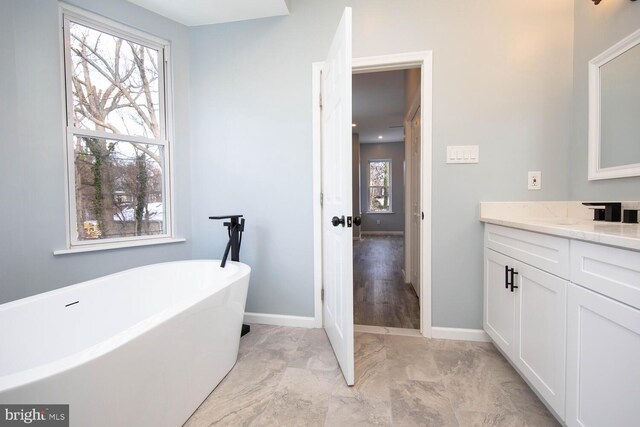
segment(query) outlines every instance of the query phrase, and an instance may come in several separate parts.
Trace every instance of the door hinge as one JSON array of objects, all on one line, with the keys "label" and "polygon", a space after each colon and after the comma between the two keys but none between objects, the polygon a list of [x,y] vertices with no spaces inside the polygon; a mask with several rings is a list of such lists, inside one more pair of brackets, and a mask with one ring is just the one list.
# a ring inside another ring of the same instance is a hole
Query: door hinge
[{"label": "door hinge", "polygon": [[319,106],[321,110],[323,107],[323,102],[322,93],[320,93],[319,100]]},{"label": "door hinge", "polygon": [[323,194],[321,191],[320,196],[320,204],[322,208],[323,205]]},{"label": "door hinge", "polygon": [[321,291],[321,301],[324,301],[324,288],[322,288]]}]

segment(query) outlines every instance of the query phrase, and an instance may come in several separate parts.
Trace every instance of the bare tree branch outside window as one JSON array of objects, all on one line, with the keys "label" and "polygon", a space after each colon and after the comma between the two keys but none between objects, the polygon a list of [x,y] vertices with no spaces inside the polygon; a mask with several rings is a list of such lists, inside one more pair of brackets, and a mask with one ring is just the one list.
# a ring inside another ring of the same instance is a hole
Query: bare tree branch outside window
[{"label": "bare tree branch outside window", "polygon": [[391,207],[390,177],[391,171],[391,160],[374,160],[369,162],[369,212],[391,212]]}]

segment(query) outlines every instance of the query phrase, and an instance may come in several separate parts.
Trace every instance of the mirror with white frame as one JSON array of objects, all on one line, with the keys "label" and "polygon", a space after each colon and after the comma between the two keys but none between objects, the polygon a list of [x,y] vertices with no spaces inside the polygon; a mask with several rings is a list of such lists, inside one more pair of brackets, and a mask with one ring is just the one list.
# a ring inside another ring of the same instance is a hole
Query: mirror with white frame
[{"label": "mirror with white frame", "polygon": [[589,62],[589,156],[588,179],[593,180],[640,176],[640,29]]}]

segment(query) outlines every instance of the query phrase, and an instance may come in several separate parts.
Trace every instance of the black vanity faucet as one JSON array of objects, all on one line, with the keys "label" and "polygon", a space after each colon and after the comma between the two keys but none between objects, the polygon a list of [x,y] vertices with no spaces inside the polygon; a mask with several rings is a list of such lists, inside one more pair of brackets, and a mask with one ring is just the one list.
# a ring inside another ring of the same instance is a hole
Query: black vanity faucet
[{"label": "black vanity faucet", "polygon": [[582,204],[586,206],[594,207],[594,221],[620,222],[622,218],[621,214],[622,210],[622,204],[619,202],[586,202]]}]

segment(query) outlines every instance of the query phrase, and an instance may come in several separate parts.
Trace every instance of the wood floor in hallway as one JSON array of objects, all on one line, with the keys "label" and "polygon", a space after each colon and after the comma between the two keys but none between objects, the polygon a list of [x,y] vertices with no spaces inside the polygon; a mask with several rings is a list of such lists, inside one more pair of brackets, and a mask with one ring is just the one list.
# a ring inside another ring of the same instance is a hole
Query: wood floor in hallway
[{"label": "wood floor in hallway", "polygon": [[365,235],[359,240],[354,240],[354,324],[401,328],[420,329],[419,300],[412,286],[404,283],[402,274],[403,262],[403,237],[390,235],[380,236]]}]

